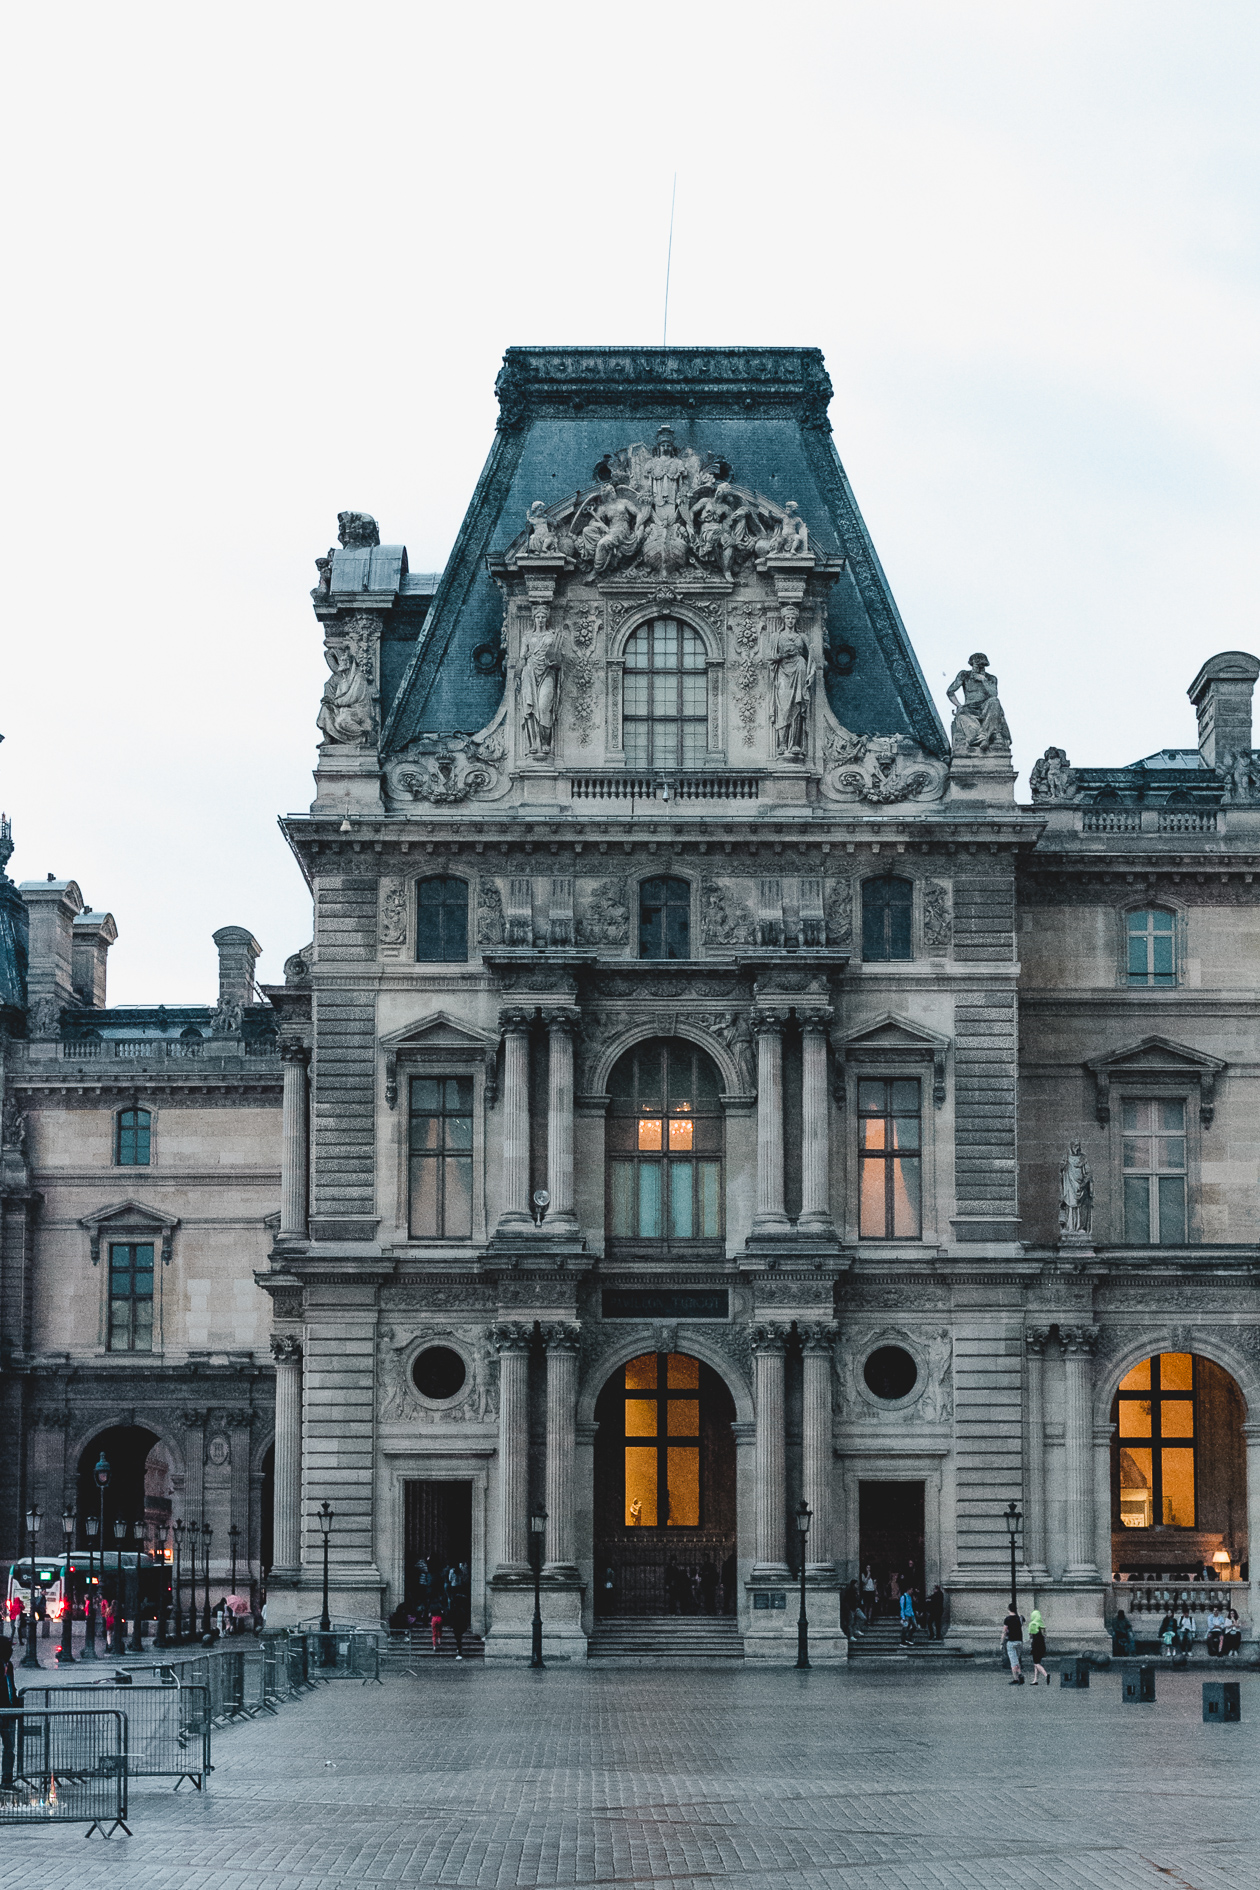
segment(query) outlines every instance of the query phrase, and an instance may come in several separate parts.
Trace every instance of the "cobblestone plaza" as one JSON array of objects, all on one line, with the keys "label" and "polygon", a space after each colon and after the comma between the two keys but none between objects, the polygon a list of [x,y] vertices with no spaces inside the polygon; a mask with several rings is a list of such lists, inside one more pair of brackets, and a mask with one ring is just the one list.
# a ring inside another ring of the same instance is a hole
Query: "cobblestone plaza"
[{"label": "cobblestone plaza", "polygon": [[1155,1706],[1124,1706],[1119,1672],[1096,1674],[1089,1691],[1012,1689],[991,1663],[959,1673],[602,1671],[559,1674],[445,1665],[375,1687],[331,1685],[279,1715],[216,1736],[214,1778],[203,1800],[142,1780],[132,1792],[132,1838],[86,1847],[77,1828],[3,1831],[0,1886],[34,1890],[127,1882],[130,1890],[289,1890],[287,1886],[410,1883],[463,1887],[731,1884],[739,1889],[1004,1890],[1036,1885],[1071,1890],[1245,1890],[1260,1883],[1254,1789],[1260,1685],[1243,1679],[1241,1725],[1204,1726],[1198,1675],[1160,1673]]}]

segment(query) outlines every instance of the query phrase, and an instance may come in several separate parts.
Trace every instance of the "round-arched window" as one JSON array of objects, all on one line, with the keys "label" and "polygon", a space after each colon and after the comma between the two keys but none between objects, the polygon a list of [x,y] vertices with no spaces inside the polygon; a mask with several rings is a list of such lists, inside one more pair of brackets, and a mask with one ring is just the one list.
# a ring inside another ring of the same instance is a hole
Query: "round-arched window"
[{"label": "round-arched window", "polygon": [[684,1040],[656,1038],[637,1046],[618,1061],[608,1081],[611,1104],[606,1130],[608,1231],[613,1240],[647,1242],[667,1249],[678,1244],[722,1239],[723,1123],[718,1072],[708,1055]]},{"label": "round-arched window", "polygon": [[876,1397],[889,1402],[906,1398],[917,1383],[918,1371],[913,1357],[903,1348],[892,1344],[876,1348],[866,1360],[863,1375],[867,1387]]},{"label": "round-arched window", "polygon": [[432,1346],[421,1351],[414,1362],[412,1369],[413,1383],[422,1396],[435,1400],[449,1399],[457,1394],[465,1383],[467,1372],[465,1362],[458,1352],[448,1346]]},{"label": "round-arched window", "polygon": [[702,767],[707,749],[707,682],[704,644],[695,629],[664,617],[638,627],[629,638],[624,651],[623,740],[628,768],[685,769]]}]

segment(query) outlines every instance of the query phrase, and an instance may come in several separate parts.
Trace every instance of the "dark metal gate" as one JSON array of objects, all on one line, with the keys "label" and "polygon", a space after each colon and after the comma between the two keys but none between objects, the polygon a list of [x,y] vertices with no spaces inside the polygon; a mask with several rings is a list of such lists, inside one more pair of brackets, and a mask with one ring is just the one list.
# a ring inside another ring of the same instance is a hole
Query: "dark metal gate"
[{"label": "dark metal gate", "polygon": [[632,1530],[601,1538],[596,1544],[596,1608],[601,1615],[734,1614],[736,1610],[735,1539],[732,1532],[672,1529],[667,1532]]}]

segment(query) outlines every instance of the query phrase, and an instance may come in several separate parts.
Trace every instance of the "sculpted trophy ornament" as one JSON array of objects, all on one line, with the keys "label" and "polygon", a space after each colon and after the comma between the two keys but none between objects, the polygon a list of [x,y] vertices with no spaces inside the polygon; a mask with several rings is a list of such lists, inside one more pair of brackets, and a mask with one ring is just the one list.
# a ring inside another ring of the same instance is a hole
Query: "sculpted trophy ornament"
[{"label": "sculpted trophy ornament", "polygon": [[907,736],[860,735],[834,724],[824,743],[823,792],[833,799],[855,798],[877,804],[940,798],[947,781],[947,769],[943,763],[927,754]]},{"label": "sculpted trophy ornament", "polygon": [[1085,1157],[1080,1140],[1072,1140],[1067,1154],[1060,1164],[1059,1228],[1061,1236],[1067,1240],[1087,1240],[1092,1230],[1093,1187],[1092,1171]]},{"label": "sculpted trophy ornament", "polygon": [[562,663],[561,639],[558,630],[551,629],[549,608],[542,604],[532,610],[531,629],[523,637],[518,684],[523,732],[529,754],[536,759],[550,759],[554,751],[554,736],[559,703]]},{"label": "sculpted trophy ornament", "polygon": [[969,659],[969,667],[960,671],[945,693],[954,709],[952,743],[954,754],[978,754],[996,749],[1009,750],[1011,742],[1010,732],[998,696],[997,678],[989,672],[987,655],[975,652]]}]

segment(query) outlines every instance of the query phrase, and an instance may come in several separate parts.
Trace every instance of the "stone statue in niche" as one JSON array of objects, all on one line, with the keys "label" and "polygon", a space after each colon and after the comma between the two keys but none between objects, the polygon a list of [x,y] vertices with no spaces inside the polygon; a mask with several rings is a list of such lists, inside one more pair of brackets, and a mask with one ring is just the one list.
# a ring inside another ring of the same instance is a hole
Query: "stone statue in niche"
[{"label": "stone statue in niche", "polygon": [[1227,804],[1246,803],[1256,798],[1257,769],[1253,753],[1245,749],[1225,750],[1215,772],[1223,778],[1222,801]]},{"label": "stone statue in niche", "polygon": [[407,913],[407,896],[404,888],[395,882],[387,885],[383,894],[380,924],[380,942],[384,945],[399,945],[405,940]]},{"label": "stone statue in niche", "polygon": [[720,1012],[707,1021],[707,1028],[725,1045],[736,1064],[741,1090],[746,1094],[755,1094],[757,1090],[757,1061],[751,1022],[745,1012]]},{"label": "stone statue in niche", "polygon": [[1093,1183],[1092,1171],[1085,1157],[1080,1140],[1072,1140],[1068,1153],[1060,1164],[1059,1226],[1061,1235],[1067,1239],[1083,1239],[1090,1235],[1092,1227]]},{"label": "stone statue in niche", "polygon": [[784,611],[781,625],[775,636],[771,659],[773,713],[776,758],[802,760],[805,753],[807,711],[816,675],[807,640],[798,627],[798,613],[795,606],[788,605]]},{"label": "stone statue in niche", "polygon": [[370,686],[359,661],[348,645],[327,644],[325,654],[331,673],[324,690],[317,726],[328,743],[361,743],[370,740],[374,731],[374,717]]},{"label": "stone statue in niche", "polygon": [[1070,798],[1075,792],[1075,784],[1069,760],[1064,749],[1052,746],[1034,763],[1030,773],[1030,790],[1034,799],[1060,800]]},{"label": "stone statue in niche", "polygon": [[969,659],[969,668],[960,671],[946,691],[954,711],[952,742],[954,754],[961,755],[983,753],[993,750],[1009,750],[1011,743],[1010,732],[999,700],[997,678],[989,672],[987,655],[975,652]]},{"label": "stone statue in niche", "polygon": [[546,513],[542,500],[535,500],[528,508],[527,523],[529,537],[525,552],[526,557],[556,556],[559,551],[557,535]]},{"label": "stone statue in niche", "polygon": [[545,605],[533,608],[531,627],[522,640],[519,689],[523,731],[529,754],[536,759],[550,759],[554,751],[554,735],[559,702],[562,659],[559,633],[550,627],[550,613]]}]

